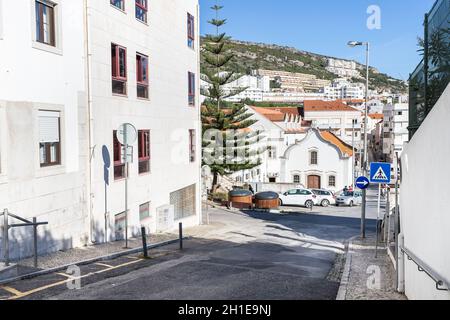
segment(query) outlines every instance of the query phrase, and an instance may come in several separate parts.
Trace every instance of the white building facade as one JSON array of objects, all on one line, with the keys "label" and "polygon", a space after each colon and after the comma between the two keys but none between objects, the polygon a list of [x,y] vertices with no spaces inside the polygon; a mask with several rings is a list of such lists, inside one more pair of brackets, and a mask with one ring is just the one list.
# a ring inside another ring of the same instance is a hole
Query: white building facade
[{"label": "white building facade", "polygon": [[[114,1],[23,0],[19,1],[2,1],[0,16],[0,48],[3,58],[0,68],[0,207],[26,218],[36,217],[50,223],[39,230],[39,250],[43,253],[123,238],[126,215],[129,236],[137,235],[142,225],[152,232],[164,231],[173,228],[178,221],[190,226],[200,222],[200,139],[201,133],[199,99],[199,55],[198,0],[151,1],[151,11],[146,0],[138,5],[134,0]],[[138,131],[138,136],[127,153],[133,156],[133,163],[128,164],[128,212],[125,216],[125,178],[124,149],[117,141],[115,132],[122,123],[131,123]],[[15,239],[11,249],[12,258],[30,255],[31,239],[28,233],[17,229],[10,239]]]},{"label": "white building facade", "polygon": [[396,153],[401,155],[405,143],[409,141],[409,134],[408,130],[409,120],[409,106],[405,103],[398,103],[393,105],[391,104],[386,105],[383,111],[384,118],[383,129],[383,152],[387,161],[392,162]]}]

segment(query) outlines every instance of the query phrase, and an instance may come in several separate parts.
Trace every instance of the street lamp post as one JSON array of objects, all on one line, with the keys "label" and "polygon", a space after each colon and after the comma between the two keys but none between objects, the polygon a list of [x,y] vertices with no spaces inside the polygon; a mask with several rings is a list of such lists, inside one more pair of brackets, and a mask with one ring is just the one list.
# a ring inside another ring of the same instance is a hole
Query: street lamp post
[{"label": "street lamp post", "polygon": [[[363,171],[363,175],[367,176],[368,166],[368,136],[367,132],[368,122],[368,111],[369,89],[369,62],[370,42],[363,42],[351,41],[347,43],[351,47],[362,46],[366,45],[366,82],[365,105],[364,130],[363,160],[362,161]],[[366,190],[363,190],[363,197],[361,213],[361,237],[364,239],[366,236],[366,206],[367,194]]]}]

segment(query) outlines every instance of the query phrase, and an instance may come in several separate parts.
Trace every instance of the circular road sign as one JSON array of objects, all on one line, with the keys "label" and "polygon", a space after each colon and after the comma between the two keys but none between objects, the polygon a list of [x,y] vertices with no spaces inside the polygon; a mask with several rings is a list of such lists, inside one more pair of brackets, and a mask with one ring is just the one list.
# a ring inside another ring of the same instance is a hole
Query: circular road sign
[{"label": "circular road sign", "polygon": [[137,139],[137,135],[138,135],[136,128],[132,125],[128,123],[124,123],[118,128],[117,133],[117,138],[119,142],[123,145],[130,145],[134,143]]},{"label": "circular road sign", "polygon": [[370,183],[369,179],[363,176],[361,177],[359,177],[356,181],[356,185],[359,189],[364,190],[368,188],[370,184]]}]

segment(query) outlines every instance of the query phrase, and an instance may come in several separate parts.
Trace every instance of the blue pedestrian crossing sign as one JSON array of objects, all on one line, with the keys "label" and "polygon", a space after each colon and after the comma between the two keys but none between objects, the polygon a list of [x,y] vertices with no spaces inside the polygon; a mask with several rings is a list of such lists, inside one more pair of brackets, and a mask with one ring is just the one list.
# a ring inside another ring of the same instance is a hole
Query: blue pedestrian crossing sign
[{"label": "blue pedestrian crossing sign", "polygon": [[370,184],[369,179],[363,176],[357,179],[355,184],[359,189],[364,190],[368,188]]},{"label": "blue pedestrian crossing sign", "polygon": [[370,168],[370,182],[373,183],[386,184],[390,184],[391,180],[391,164],[389,163],[371,163]]}]

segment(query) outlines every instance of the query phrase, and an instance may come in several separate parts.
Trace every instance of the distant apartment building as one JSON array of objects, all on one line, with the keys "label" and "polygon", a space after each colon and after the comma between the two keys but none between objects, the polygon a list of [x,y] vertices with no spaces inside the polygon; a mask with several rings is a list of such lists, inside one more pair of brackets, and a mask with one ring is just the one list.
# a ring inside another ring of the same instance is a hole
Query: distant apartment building
[{"label": "distant apartment building", "polygon": [[390,104],[386,105],[383,112],[384,117],[383,128],[383,153],[385,156],[386,161],[390,162],[394,161],[396,151],[401,155],[405,143],[409,141],[409,134],[408,130],[409,120],[409,106],[405,103],[399,103],[394,105]]},{"label": "distant apartment building", "polygon": [[343,59],[328,58],[327,60],[328,66],[327,64],[326,70],[339,76],[340,77],[361,77],[361,75],[357,69],[357,65],[355,61],[341,60]]},{"label": "distant apartment building", "polygon": [[[44,253],[108,241],[123,239],[126,216],[129,236],[138,235],[141,225],[153,233],[170,229],[180,220],[187,225],[198,224],[200,219],[200,147],[199,68],[198,0],[156,1],[136,0],[84,1],[62,0],[0,1],[0,50],[2,57],[0,68],[0,207],[25,218],[37,217],[39,221],[48,221],[48,226],[39,229],[39,252]],[[20,258],[30,254],[32,237],[26,229],[15,229],[10,242],[11,258]],[[128,151],[118,141],[117,130],[122,123],[131,123],[137,130],[136,140]],[[125,179],[128,170],[128,211],[125,215]],[[134,161],[127,165],[124,160],[131,157]]]},{"label": "distant apartment building", "polygon": [[365,95],[365,90],[364,85],[360,84],[355,84],[351,83],[345,79],[337,79],[329,86],[325,86],[320,92],[324,94],[325,99],[329,100],[348,99],[364,99]]},{"label": "distant apartment building", "polygon": [[266,76],[270,78],[270,80],[278,82],[282,91],[295,92],[316,92],[323,87],[331,84],[331,80],[322,79],[318,79],[315,75],[299,73],[294,73],[282,71],[268,70],[259,69],[254,71],[254,75],[262,76]]}]

